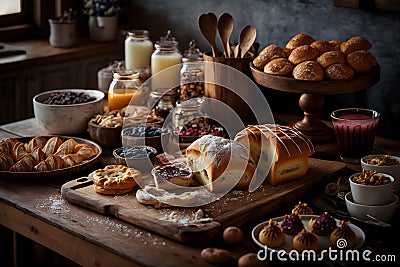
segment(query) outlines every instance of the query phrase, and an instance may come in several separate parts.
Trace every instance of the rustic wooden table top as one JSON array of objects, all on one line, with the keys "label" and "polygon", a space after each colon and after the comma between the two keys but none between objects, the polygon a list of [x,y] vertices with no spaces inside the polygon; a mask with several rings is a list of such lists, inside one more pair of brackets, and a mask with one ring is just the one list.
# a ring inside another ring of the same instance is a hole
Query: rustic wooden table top
[{"label": "rustic wooden table top", "polygon": [[[79,177],[60,177],[51,180],[14,182],[0,179],[0,224],[31,239],[40,244],[53,250],[83,266],[190,266],[212,266],[200,257],[200,250],[206,246],[201,244],[185,245],[174,241],[120,220],[97,213],[70,203],[61,197],[60,186],[68,181]],[[16,137],[42,135],[46,134],[36,123],[34,119],[26,120],[0,126],[0,140],[10,137]],[[385,232],[381,229],[363,229],[367,236],[366,245],[373,248],[377,251],[386,251],[386,255],[392,251],[399,252],[399,244],[395,245],[397,241],[390,237],[391,232]],[[210,245],[228,248],[233,254],[237,258],[247,252],[257,252],[257,248],[251,240],[250,233],[251,229],[261,221],[255,221],[244,227],[246,237],[243,243],[237,246],[228,246],[217,240]],[[377,137],[375,145],[376,150],[400,156],[400,142]],[[323,155],[332,155],[335,150],[335,144],[316,145],[316,150]],[[271,213],[271,217],[282,215],[283,210],[287,211],[289,207],[282,207],[280,211]],[[284,122],[293,117],[277,116],[277,120]],[[105,157],[111,152],[105,150]],[[395,222],[400,220],[396,215]]]}]

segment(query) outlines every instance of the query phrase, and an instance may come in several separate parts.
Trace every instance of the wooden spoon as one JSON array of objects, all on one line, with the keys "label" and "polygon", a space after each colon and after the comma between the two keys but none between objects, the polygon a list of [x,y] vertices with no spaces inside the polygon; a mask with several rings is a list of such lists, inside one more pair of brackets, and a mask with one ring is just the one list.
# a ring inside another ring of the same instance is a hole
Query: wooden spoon
[{"label": "wooden spoon", "polygon": [[229,58],[231,55],[230,38],[233,31],[234,25],[234,21],[232,16],[228,13],[224,13],[219,17],[218,24],[218,30],[222,43],[224,50],[224,56]]},{"label": "wooden spoon", "polygon": [[198,19],[198,21],[199,27],[203,35],[210,45],[212,50],[213,57],[214,57],[220,53],[216,44],[215,40],[217,28],[217,19],[214,13],[209,13],[207,14],[201,14]]},{"label": "wooden spoon", "polygon": [[256,38],[256,29],[255,27],[251,25],[246,25],[242,30],[239,37],[239,45],[240,57],[243,58],[246,54],[253,44]]}]

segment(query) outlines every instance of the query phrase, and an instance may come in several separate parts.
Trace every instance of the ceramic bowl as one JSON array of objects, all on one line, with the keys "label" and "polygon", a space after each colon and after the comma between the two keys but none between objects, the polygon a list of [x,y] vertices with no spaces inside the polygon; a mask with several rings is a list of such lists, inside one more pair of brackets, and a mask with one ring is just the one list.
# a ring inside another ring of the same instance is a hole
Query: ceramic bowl
[{"label": "ceramic bowl", "polygon": [[[95,114],[103,113],[104,105],[103,103],[104,93],[98,90],[80,89],[57,89],[59,90],[45,91],[33,97],[33,105],[35,117],[39,125],[49,134],[58,134],[62,135],[73,134],[79,134],[86,131],[88,122]],[[79,93],[83,92],[91,97],[95,100],[85,103],[66,105],[52,105],[42,103],[53,93],[58,93],[61,92],[72,92]]]},{"label": "ceramic bowl", "polygon": [[[160,153],[164,152],[164,146],[168,145],[170,141],[169,134],[167,130],[157,125],[153,124],[146,124],[146,126],[140,125],[133,125],[122,129],[121,136],[123,146],[133,146],[144,145],[153,147]],[[158,134],[153,135],[145,134],[132,133],[133,130],[138,127],[141,128],[145,127],[149,127],[154,130],[159,130]]]},{"label": "ceramic bowl", "polygon": [[[367,163],[367,160],[371,158],[383,158],[385,155],[383,154],[379,154],[375,155],[370,155],[366,156],[361,159],[361,165],[362,169],[367,170],[375,170],[380,173],[385,173],[391,175],[394,179],[394,190],[396,191],[400,191],[400,164],[395,165],[381,166],[374,165],[370,164]],[[400,162],[400,157],[393,156],[391,155],[387,155],[388,156],[393,159],[399,162]]]},{"label": "ceramic bowl", "polygon": [[345,200],[348,213],[352,216],[362,220],[371,220],[367,216],[367,214],[371,215],[385,222],[387,222],[391,219],[395,212],[398,204],[398,199],[397,195],[392,193],[390,196],[391,199],[388,204],[384,205],[364,205],[356,203],[354,200],[351,192],[348,192],[345,196]]},{"label": "ceramic bowl", "polygon": [[116,160],[116,163],[120,165],[125,165],[131,168],[139,169],[142,173],[147,173],[151,171],[154,166],[156,159],[157,150],[150,146],[130,146],[128,147],[120,147],[114,150],[113,151],[113,155]]},{"label": "ceramic bowl", "polygon": [[122,145],[121,140],[121,135],[122,127],[104,127],[92,122],[93,121],[89,121],[88,124],[88,132],[90,136],[91,139],[100,145],[105,148],[116,148],[121,146]]},{"label": "ceramic bowl", "polygon": [[381,175],[385,176],[390,179],[390,183],[382,185],[365,185],[357,183],[352,180],[354,176],[362,174],[360,173],[355,173],[349,177],[350,188],[355,202],[364,205],[383,205],[388,204],[392,200],[393,188],[393,184],[394,178],[388,174],[380,173],[376,173],[377,176]]}]

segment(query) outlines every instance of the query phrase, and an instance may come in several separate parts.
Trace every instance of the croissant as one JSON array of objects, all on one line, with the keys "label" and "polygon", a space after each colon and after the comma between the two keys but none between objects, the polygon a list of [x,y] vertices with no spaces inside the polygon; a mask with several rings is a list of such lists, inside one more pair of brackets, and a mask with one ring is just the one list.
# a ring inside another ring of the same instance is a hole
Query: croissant
[{"label": "croissant", "polygon": [[27,154],[27,155],[17,162],[10,167],[10,171],[15,172],[27,172],[32,171],[35,163],[35,161],[31,155]]},{"label": "croissant", "polygon": [[80,144],[75,147],[75,153],[80,155],[83,156],[84,159],[88,159],[93,157],[97,154],[96,153],[93,148],[92,148],[88,145],[84,144]]},{"label": "croissant", "polygon": [[34,148],[32,152],[30,154],[33,158],[34,159],[36,164],[35,165],[39,163],[41,161],[45,159],[45,154],[41,148],[39,147],[35,147],[37,148]]},{"label": "croissant", "polygon": [[46,144],[46,140],[45,138],[40,136],[35,136],[37,137],[32,138],[26,146],[26,150],[29,152],[31,152],[37,147],[38,147],[42,149],[45,145]]},{"label": "croissant", "polygon": [[0,153],[9,154],[11,151],[7,142],[4,141],[0,143]]},{"label": "croissant", "polygon": [[24,144],[20,142],[18,142],[14,144],[13,151],[13,155],[16,160],[17,161],[18,161],[24,157],[25,155],[29,154],[26,150]]},{"label": "croissant", "polygon": [[14,160],[12,156],[9,154],[4,153],[0,152],[0,170],[4,171],[8,171],[13,164],[14,164]]},{"label": "croissant", "polygon": [[83,162],[84,158],[82,155],[76,154],[67,154],[69,155],[62,156],[62,158],[64,161],[65,162],[65,166],[71,167],[72,166],[77,165]]},{"label": "croissant", "polygon": [[20,143],[21,142],[17,140],[19,139],[13,138],[8,138],[4,141],[7,145],[8,144],[9,149],[8,147],[9,152],[11,152],[13,148],[16,143]]},{"label": "croissant", "polygon": [[56,155],[61,157],[69,154],[68,151],[69,150],[65,147],[61,149],[59,148],[55,154]]},{"label": "croissant", "polygon": [[75,140],[71,138],[62,143],[57,150],[57,153],[59,150],[66,149],[66,154],[72,154],[74,152],[75,146],[79,145],[78,144]]},{"label": "croissant", "polygon": [[48,140],[43,148],[44,153],[45,152],[47,158],[50,154],[54,154],[57,150],[59,146],[63,143],[61,139],[59,137],[55,136]]},{"label": "croissant", "polygon": [[62,158],[53,154],[50,154],[46,159],[40,162],[35,166],[34,165],[34,170],[36,170],[38,172],[51,171],[63,168],[64,166],[64,162]]}]

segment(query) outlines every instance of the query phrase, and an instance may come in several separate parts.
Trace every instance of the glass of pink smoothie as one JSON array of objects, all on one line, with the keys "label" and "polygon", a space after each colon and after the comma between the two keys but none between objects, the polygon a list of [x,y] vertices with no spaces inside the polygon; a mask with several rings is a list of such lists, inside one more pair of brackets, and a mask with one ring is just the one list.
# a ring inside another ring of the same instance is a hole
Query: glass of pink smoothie
[{"label": "glass of pink smoothie", "polygon": [[348,162],[358,163],[362,157],[371,153],[372,151],[380,114],[379,112],[373,110],[360,108],[348,108],[336,110],[331,113],[331,117],[334,129],[335,136],[338,144],[340,157],[343,161]]}]

